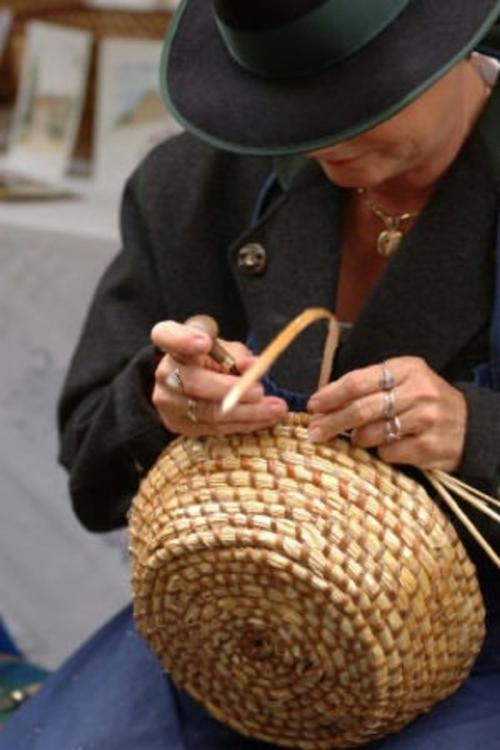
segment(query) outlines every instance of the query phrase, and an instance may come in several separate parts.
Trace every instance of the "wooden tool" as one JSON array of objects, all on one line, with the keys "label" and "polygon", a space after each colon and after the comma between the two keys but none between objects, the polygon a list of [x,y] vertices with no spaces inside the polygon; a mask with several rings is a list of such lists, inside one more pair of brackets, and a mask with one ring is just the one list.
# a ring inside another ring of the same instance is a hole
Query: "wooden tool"
[{"label": "wooden tool", "polygon": [[216,362],[224,367],[230,374],[238,376],[241,374],[236,366],[236,363],[233,357],[222,345],[218,339],[219,331],[217,322],[211,316],[199,314],[186,319],[185,324],[189,326],[205,333],[212,339],[213,343],[212,349],[210,350],[209,354]]}]

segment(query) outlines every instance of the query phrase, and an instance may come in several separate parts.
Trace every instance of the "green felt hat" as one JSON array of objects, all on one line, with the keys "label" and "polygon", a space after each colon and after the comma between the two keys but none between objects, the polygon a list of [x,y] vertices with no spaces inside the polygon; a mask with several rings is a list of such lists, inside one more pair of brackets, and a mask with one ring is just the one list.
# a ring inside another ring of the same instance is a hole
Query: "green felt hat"
[{"label": "green felt hat", "polygon": [[187,130],[214,146],[239,153],[274,155],[305,153],[354,137],[391,117],[426,90],[478,44],[500,15],[500,0],[213,0],[183,0],[169,28],[161,63],[162,94],[169,109]]}]

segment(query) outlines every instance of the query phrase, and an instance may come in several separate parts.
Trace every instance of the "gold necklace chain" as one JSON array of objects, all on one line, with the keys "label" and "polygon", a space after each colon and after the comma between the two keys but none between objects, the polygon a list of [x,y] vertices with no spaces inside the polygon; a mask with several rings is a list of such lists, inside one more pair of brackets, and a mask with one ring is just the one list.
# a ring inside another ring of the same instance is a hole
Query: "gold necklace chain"
[{"label": "gold necklace chain", "polygon": [[407,221],[417,217],[419,213],[406,212],[400,215],[394,216],[388,214],[379,206],[373,203],[366,194],[366,188],[357,188],[357,194],[361,196],[365,204],[371,211],[375,215],[383,222],[384,228],[377,237],[377,252],[385,258],[389,257],[398,249],[403,237],[403,224]]}]

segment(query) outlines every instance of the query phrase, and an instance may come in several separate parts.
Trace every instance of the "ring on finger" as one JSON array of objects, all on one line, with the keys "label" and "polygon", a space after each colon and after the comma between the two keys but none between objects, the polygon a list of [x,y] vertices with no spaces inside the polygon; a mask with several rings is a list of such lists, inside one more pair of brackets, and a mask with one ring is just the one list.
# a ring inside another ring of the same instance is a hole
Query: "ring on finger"
[{"label": "ring on finger", "polygon": [[394,417],[395,413],[395,391],[393,387],[389,389],[384,391],[383,394],[383,417],[386,419],[390,419]]},{"label": "ring on finger", "polygon": [[198,423],[198,417],[196,412],[197,408],[197,401],[193,399],[188,398],[187,404],[186,417],[194,424]]},{"label": "ring on finger", "polygon": [[165,379],[165,385],[173,391],[180,393],[184,392],[184,387],[180,369],[181,368],[177,367],[170,372],[169,372]]},{"label": "ring on finger", "polygon": [[382,367],[382,371],[378,381],[380,389],[387,391],[393,388],[395,384],[395,380],[394,376],[390,370],[388,369],[387,365],[384,361],[381,366]]},{"label": "ring on finger", "polygon": [[402,435],[402,428],[400,419],[397,416],[386,419],[386,429],[385,442],[390,443],[401,439]]}]

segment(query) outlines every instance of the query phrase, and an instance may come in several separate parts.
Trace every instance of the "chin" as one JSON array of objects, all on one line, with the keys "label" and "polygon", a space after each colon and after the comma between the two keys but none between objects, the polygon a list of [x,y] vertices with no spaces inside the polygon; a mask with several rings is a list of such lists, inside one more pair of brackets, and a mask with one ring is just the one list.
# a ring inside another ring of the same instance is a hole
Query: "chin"
[{"label": "chin", "polygon": [[366,169],[356,168],[347,164],[337,164],[321,163],[321,167],[329,180],[341,187],[349,188],[363,185],[370,179]]},{"label": "chin", "polygon": [[320,162],[320,166],[329,180],[340,187],[345,188],[355,188],[360,187],[371,188],[379,186],[388,179],[388,174],[382,174],[380,170],[366,164],[362,164],[360,159],[358,164],[354,159],[352,162],[339,162],[335,163],[323,161]]}]

